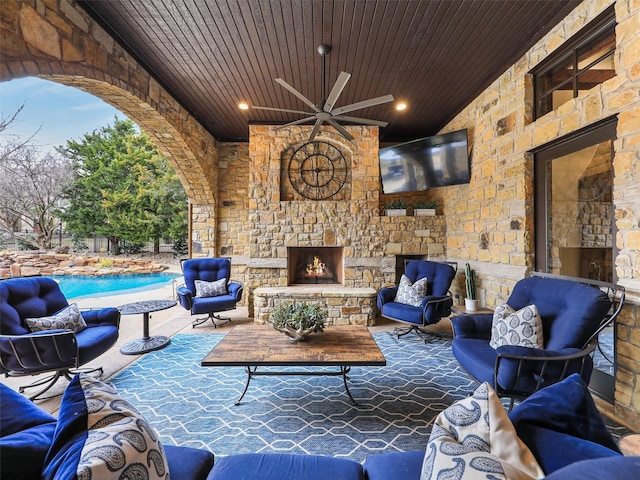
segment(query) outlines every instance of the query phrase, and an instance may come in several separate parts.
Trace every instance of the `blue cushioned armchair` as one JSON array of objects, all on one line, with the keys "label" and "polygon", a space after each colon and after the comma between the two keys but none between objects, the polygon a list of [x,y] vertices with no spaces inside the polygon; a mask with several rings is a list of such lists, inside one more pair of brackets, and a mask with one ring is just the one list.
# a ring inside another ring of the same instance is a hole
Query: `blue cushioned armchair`
[{"label": "blue cushioned armchair", "polygon": [[[119,335],[120,312],[114,308],[85,311],[81,312],[87,327],[76,333],[67,329],[48,330],[32,333],[26,324],[25,319],[52,316],[69,305],[57,282],[50,277],[26,277],[0,281],[0,372],[7,376],[35,375],[53,371],[52,375],[20,388],[20,393],[31,387],[44,386],[28,398],[33,399],[38,398],[55,384],[60,377],[72,378],[72,369],[76,369],[103,354],[115,344]],[[102,368],[92,369],[101,374]]]},{"label": "blue cushioned armchair", "polygon": [[[207,314],[207,316],[194,320],[192,326],[194,327],[211,319],[215,327],[217,327],[216,320],[231,321],[230,317],[221,317],[216,313],[235,309],[243,294],[243,286],[240,282],[230,281],[231,269],[231,261],[227,258],[199,258],[186,260],[181,263],[185,284],[177,289],[177,293],[181,306],[190,311],[192,315]],[[196,281],[209,282],[215,282],[224,280],[223,290],[212,296],[199,296],[196,287]]]},{"label": "blue cushioned armchair", "polygon": [[393,332],[399,337],[414,331],[419,335],[430,333],[423,329],[425,326],[435,324],[442,318],[450,315],[453,302],[449,289],[455,275],[455,270],[450,264],[423,260],[411,260],[406,265],[405,274],[414,285],[417,280],[427,277],[426,295],[422,298],[419,306],[414,306],[396,301],[398,286],[382,288],[378,293],[377,302],[382,316],[389,319],[407,324],[407,327],[397,327]]},{"label": "blue cushioned armchair", "polygon": [[507,302],[516,311],[530,305],[536,305],[542,323],[544,348],[536,348],[527,346],[503,345],[494,349],[490,344],[493,316],[489,314],[464,315],[452,318],[453,331],[452,352],[462,367],[477,381],[490,383],[501,397],[511,397],[511,407],[515,399],[522,399],[542,388],[555,383],[575,373],[579,373],[585,382],[589,383],[593,367],[592,355],[597,345],[598,333],[615,320],[624,303],[624,288],[613,284],[592,280],[534,272],[528,277],[517,282]]}]

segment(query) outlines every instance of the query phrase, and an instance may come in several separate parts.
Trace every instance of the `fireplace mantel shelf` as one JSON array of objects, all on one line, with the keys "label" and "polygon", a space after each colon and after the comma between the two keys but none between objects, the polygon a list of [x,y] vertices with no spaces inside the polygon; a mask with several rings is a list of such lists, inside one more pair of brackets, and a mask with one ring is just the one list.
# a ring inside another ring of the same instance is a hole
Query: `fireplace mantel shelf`
[{"label": "fireplace mantel shelf", "polygon": [[299,286],[273,287],[259,287],[254,290],[254,295],[268,297],[295,298],[306,298],[310,296],[325,297],[353,297],[357,298],[366,297],[375,297],[377,293],[375,289],[369,287],[359,288],[355,288],[333,285],[303,285]]}]

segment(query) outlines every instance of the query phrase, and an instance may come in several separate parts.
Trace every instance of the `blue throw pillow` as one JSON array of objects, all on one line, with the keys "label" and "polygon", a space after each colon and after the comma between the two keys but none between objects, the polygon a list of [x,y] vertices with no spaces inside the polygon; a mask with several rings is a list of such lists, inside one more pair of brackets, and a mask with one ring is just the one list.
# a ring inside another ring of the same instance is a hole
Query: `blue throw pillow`
[{"label": "blue throw pillow", "polygon": [[42,479],[73,480],[80,478],[91,478],[106,480],[126,478],[167,479],[169,475],[165,453],[156,432],[130,403],[121,398],[112,387],[86,374],[78,374],[72,380],[64,394],[60,408],[58,422],[54,439],[46,459]]},{"label": "blue throw pillow", "polygon": [[619,452],[617,445],[596,406],[587,387],[579,374],[573,374],[562,381],[547,387],[543,388],[526,399],[511,412],[509,416],[521,438],[520,425],[528,424],[566,434],[599,444],[614,451]]}]

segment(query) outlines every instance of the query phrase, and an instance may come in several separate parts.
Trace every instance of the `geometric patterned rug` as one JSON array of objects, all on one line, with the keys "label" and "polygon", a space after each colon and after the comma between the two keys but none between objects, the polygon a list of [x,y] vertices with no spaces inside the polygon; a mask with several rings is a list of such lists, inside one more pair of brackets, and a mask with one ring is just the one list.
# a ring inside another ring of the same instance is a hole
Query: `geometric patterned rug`
[{"label": "geometric patterned rug", "polygon": [[175,335],[167,348],[146,354],[110,381],[124,398],[130,401],[157,430],[164,444],[206,448],[220,457],[236,453],[276,452],[319,454],[362,461],[370,454],[425,449],[433,421],[438,413],[457,400],[467,397],[476,386],[460,368],[450,352],[450,341],[438,338],[427,344],[412,335],[397,339],[388,331],[373,334],[387,361],[386,367],[351,367],[349,388],[359,405],[353,406],[345,392],[342,377],[270,376],[253,378],[241,405],[234,404],[244,388],[246,375],[241,367],[200,367],[200,360],[223,338],[223,334]]},{"label": "geometric patterned rug", "polygon": [[[425,449],[436,415],[457,400],[467,397],[477,386],[460,368],[451,353],[450,339],[437,338],[426,344],[413,334],[398,339],[390,332],[377,332],[373,336],[387,360],[386,367],[353,367],[349,375],[349,388],[359,405],[353,406],[345,392],[341,377],[270,376],[253,378],[241,405],[234,405],[244,388],[246,375],[242,367],[200,367],[200,360],[223,338],[223,334],[175,335],[167,348],[146,354],[110,381],[124,398],[130,401],[157,430],[164,444],[208,449],[220,457],[237,453],[270,452],[324,455],[347,458],[361,462],[370,454]],[[611,433],[616,437],[629,432],[625,428],[606,420]]]}]

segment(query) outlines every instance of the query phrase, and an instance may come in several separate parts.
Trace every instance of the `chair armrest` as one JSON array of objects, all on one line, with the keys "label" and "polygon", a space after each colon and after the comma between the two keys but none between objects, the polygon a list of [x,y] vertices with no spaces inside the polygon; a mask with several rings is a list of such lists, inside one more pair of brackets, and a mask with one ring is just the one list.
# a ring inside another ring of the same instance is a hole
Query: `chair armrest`
[{"label": "chair armrest", "polygon": [[240,282],[234,281],[230,281],[227,286],[227,289],[230,295],[234,296],[234,297],[236,301],[240,301],[243,293],[244,285]]},{"label": "chair armrest", "polygon": [[385,303],[393,302],[397,293],[397,286],[392,287],[386,287],[379,290],[377,296],[377,304],[380,310]]},{"label": "chair armrest", "polygon": [[188,310],[190,310],[192,306],[192,300],[194,296],[193,292],[184,285],[177,287],[176,293],[178,297],[179,302],[182,307]]},{"label": "chair armrest", "polygon": [[111,326],[119,328],[120,316],[120,312],[115,308],[102,308],[104,309],[83,311],[82,315],[88,328],[102,326]]},{"label": "chair armrest", "polygon": [[454,336],[458,338],[467,338],[484,339],[489,340],[491,336],[491,330],[493,318],[492,314],[473,314],[469,315],[462,315],[451,318]]},{"label": "chair armrest", "polygon": [[49,330],[22,335],[0,335],[0,372],[7,374],[28,374],[65,368],[78,367],[78,346],[75,334],[69,330]]},{"label": "chair armrest", "polygon": [[593,364],[591,356],[596,347],[596,342],[592,342],[585,349],[569,348],[556,351],[517,346],[504,346],[498,347],[494,375],[494,384],[499,395],[506,394],[520,396],[526,396],[546,386],[559,382],[572,374],[577,373],[584,379],[585,383],[589,382]]},{"label": "chair armrest", "polygon": [[422,304],[423,306],[423,324],[434,324],[440,321],[441,317],[448,317],[451,313],[451,307],[453,304],[453,300],[450,295],[439,296],[431,295],[423,298]]}]

